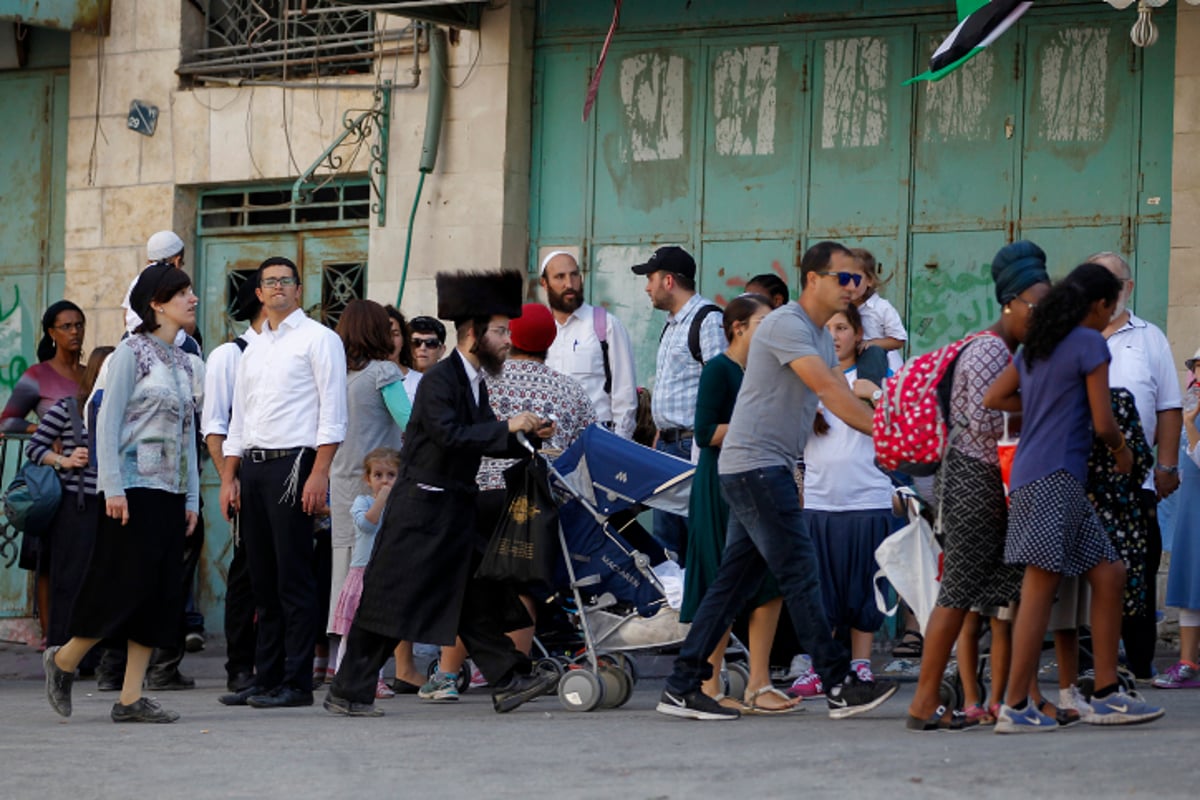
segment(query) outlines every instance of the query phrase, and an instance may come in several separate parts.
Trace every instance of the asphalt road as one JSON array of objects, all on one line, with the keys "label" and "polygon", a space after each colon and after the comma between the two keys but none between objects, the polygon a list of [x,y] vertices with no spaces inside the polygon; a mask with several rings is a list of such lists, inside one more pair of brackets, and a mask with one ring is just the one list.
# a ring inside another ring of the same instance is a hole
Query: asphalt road
[{"label": "asphalt road", "polygon": [[912,734],[903,727],[911,683],[886,705],[867,715],[843,721],[829,720],[822,701],[807,702],[803,714],[706,724],[668,718],[654,712],[661,679],[644,679],[625,708],[583,714],[564,711],[556,698],[542,698],[505,716],[494,713],[486,690],[472,690],[455,705],[428,705],[411,696],[379,702],[387,715],[378,719],[332,718],[317,705],[312,708],[273,710],[223,707],[215,699],[225,689],[218,643],[210,643],[208,651],[185,659],[184,670],[198,678],[196,690],[159,694],[160,701],[183,716],[172,725],[116,725],[108,719],[115,694],[97,692],[91,680],[76,683],[73,717],[63,721],[47,706],[39,656],[26,646],[0,644],[0,798],[248,798],[457,797],[670,798],[913,798],[1194,796],[1199,691],[1145,690],[1168,709],[1167,717],[1152,725],[1115,729],[1081,726],[1048,734],[997,736],[987,729],[957,734]]}]

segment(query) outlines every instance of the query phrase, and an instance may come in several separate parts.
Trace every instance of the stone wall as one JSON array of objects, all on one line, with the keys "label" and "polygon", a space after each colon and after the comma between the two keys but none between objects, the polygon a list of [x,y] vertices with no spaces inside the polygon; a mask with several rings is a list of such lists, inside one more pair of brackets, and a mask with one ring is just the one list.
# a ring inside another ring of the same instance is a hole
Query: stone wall
[{"label": "stone wall", "polygon": [[[345,111],[371,107],[372,76],[339,77],[325,83],[362,83],[363,89],[319,89],[302,80],[287,88],[256,86],[184,88],[175,72],[182,52],[199,39],[203,19],[192,4],[175,0],[115,0],[108,37],[73,33],[70,84],[65,252],[66,293],[89,312],[88,347],[117,339],[123,326],[120,303],[128,283],[144,263],[144,243],[152,232],[169,227],[194,246],[197,194],[202,186],[294,178],[313,162],[341,130]],[[531,0],[522,0],[485,13],[481,33],[463,31],[449,48],[449,89],[437,168],[427,177],[414,231],[413,253],[404,305],[407,313],[433,312],[432,274],[439,268],[523,267],[527,249],[528,177],[533,14]],[[430,65],[425,54],[418,88],[397,88],[393,94],[387,219],[383,228],[371,219],[368,296],[386,303],[396,299],[424,129]],[[159,107],[156,135],[147,137],[128,129],[124,120],[134,98]],[[401,85],[411,80],[412,55],[383,60],[379,73]],[[346,148],[344,170],[363,172],[369,167],[365,148],[356,155]],[[380,14],[376,25],[396,29],[408,21]]]},{"label": "stone wall", "polygon": [[1182,362],[1200,346],[1200,161],[1195,155],[1200,145],[1200,8],[1178,1],[1176,60],[1174,100],[1171,250],[1169,273],[1168,335],[1181,373],[1181,380],[1187,381]]}]

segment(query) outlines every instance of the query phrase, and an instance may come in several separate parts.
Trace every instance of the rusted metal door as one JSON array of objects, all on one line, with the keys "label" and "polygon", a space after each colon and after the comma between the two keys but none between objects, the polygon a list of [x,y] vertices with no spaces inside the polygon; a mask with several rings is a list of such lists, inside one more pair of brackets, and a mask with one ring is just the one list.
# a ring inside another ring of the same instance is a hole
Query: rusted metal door
[{"label": "rusted metal door", "polygon": [[[61,298],[64,284],[63,265],[67,111],[67,75],[62,72],[40,70],[0,74],[0,112],[4,119],[4,132],[0,139],[0,194],[4,199],[4,213],[0,215],[0,404],[4,403],[27,366],[35,360],[36,345],[41,335],[40,317],[47,304]],[[0,618],[29,616],[33,612],[28,573],[15,565],[19,542],[6,527],[0,533]],[[7,485],[14,473],[22,440],[1,442],[6,456],[0,463],[0,490]]]},{"label": "rusted metal door", "polygon": [[1163,18],[1159,45],[1137,53],[1127,40],[1128,17],[1108,10],[1039,5],[989,50],[941,83],[903,87],[954,25],[951,19],[911,15],[912,2],[867,3],[850,17],[814,3],[815,24],[763,23],[780,9],[745,3],[706,3],[681,24],[678,10],[640,5],[623,17],[589,122],[580,122],[583,94],[606,31],[595,13],[565,4],[544,3],[535,62],[530,263],[551,248],[572,247],[581,252],[589,301],[607,304],[632,329],[641,383],[651,384],[661,313],[650,310],[641,281],[627,270],[663,243],[682,244],[698,256],[701,292],[718,300],[730,297],[754,274],[776,268],[796,291],[798,257],[810,243],[827,237],[872,250],[884,268],[883,294],[900,309],[910,330],[910,353],[925,351],[996,318],[987,263],[1001,245],[1023,235],[1043,244],[1058,275],[1096,250],[1120,250],[1132,260],[1138,280],[1136,311],[1159,324],[1165,323],[1168,243],[1174,21]]}]

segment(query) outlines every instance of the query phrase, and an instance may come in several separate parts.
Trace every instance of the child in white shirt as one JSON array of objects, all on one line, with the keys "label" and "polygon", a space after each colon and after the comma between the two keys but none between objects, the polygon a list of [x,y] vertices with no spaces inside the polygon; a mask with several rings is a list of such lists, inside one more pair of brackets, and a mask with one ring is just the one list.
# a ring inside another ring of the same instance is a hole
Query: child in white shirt
[{"label": "child in white shirt", "polygon": [[854,289],[852,300],[857,307],[862,320],[863,336],[862,349],[872,346],[878,346],[887,352],[888,368],[895,373],[903,366],[904,360],[902,350],[907,340],[907,333],[899,313],[891,303],[877,293],[879,281],[879,267],[871,252],[861,248],[855,248],[850,251],[859,263],[865,276],[863,281]]}]

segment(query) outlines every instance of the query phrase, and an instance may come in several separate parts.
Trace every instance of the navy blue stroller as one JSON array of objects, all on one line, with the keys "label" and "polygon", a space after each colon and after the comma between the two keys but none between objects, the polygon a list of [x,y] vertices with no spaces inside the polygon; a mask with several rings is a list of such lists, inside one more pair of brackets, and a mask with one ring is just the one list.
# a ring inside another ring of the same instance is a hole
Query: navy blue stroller
[{"label": "navy blue stroller", "polygon": [[555,581],[555,588],[572,603],[576,622],[583,637],[583,653],[564,665],[558,691],[561,702],[568,710],[589,711],[598,707],[618,707],[629,699],[636,679],[635,667],[627,652],[668,647],[682,642],[689,627],[678,620],[678,612],[669,606],[663,585],[651,566],[663,560],[662,552],[636,523],[636,514],[648,507],[686,515],[694,466],[688,462],[630,441],[594,424],[550,465],[551,483],[559,499],[560,542],[563,556]]}]

